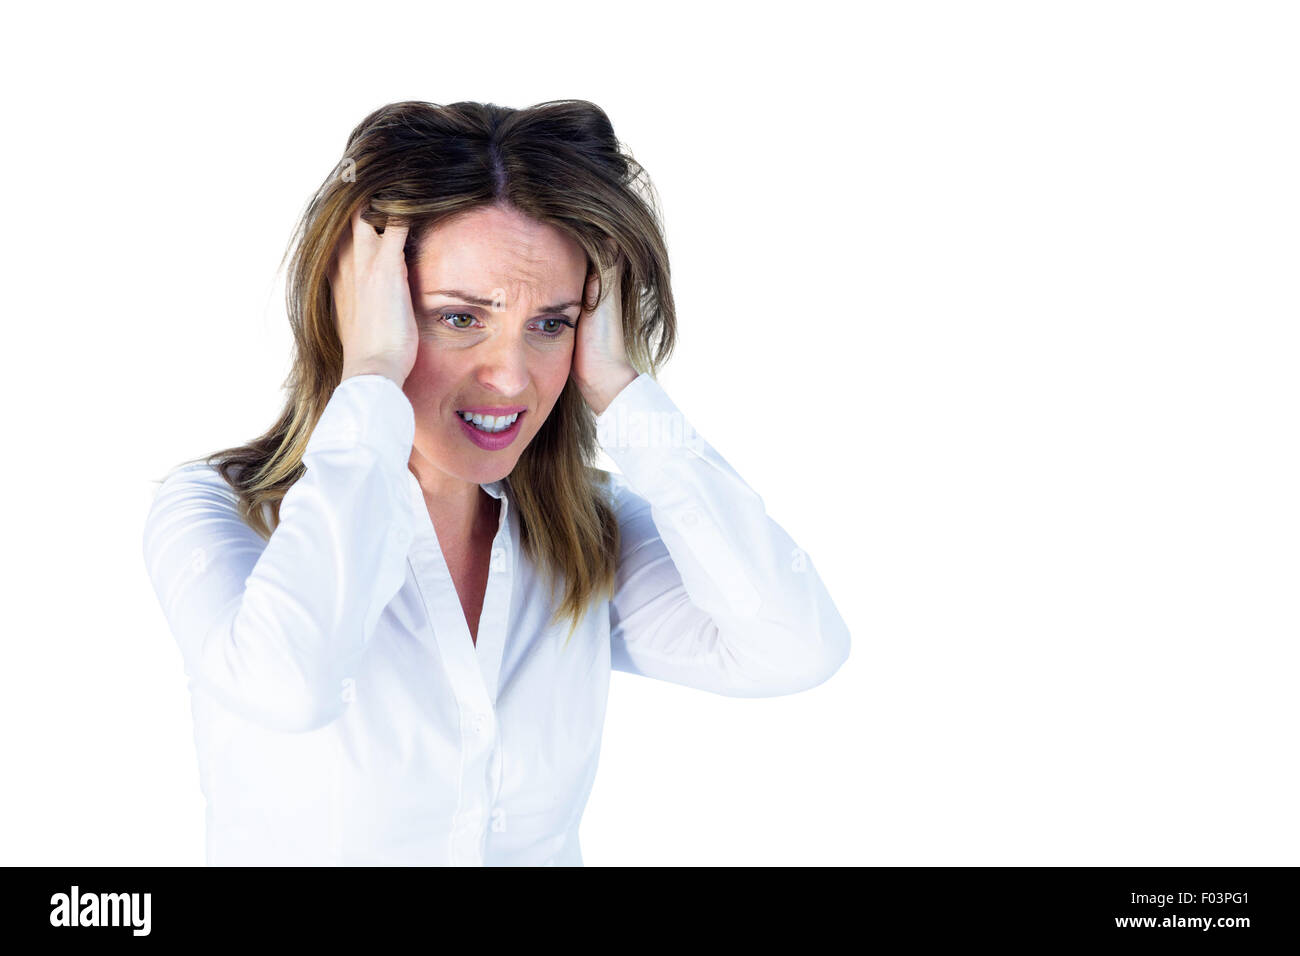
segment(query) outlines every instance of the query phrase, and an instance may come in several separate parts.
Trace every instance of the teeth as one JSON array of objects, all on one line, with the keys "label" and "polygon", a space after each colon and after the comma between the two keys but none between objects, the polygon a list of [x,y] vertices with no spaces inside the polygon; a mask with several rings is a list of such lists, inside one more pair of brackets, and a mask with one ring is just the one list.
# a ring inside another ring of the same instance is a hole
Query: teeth
[{"label": "teeth", "polygon": [[457,412],[462,419],[485,432],[499,432],[508,429],[518,417],[519,412],[504,416],[496,416],[477,414],[468,414],[464,412]]}]

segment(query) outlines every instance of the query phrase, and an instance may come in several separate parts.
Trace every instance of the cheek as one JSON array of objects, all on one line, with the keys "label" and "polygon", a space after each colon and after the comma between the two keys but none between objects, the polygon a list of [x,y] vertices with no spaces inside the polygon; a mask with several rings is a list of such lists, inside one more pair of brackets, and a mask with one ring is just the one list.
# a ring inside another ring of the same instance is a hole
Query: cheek
[{"label": "cheek", "polygon": [[531,373],[539,391],[551,400],[557,399],[569,378],[572,365],[572,349],[570,348],[545,355],[533,363]]},{"label": "cheek", "polygon": [[436,405],[441,394],[447,390],[447,383],[455,382],[460,373],[456,352],[429,347],[422,341],[418,348],[415,362],[404,386],[404,390],[413,400],[419,399],[422,405]]}]

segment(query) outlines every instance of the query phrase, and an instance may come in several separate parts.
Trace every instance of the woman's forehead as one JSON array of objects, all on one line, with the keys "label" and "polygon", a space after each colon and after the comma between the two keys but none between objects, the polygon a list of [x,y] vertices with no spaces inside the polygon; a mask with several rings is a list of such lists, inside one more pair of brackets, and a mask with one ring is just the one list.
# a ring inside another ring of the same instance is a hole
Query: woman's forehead
[{"label": "woman's forehead", "polygon": [[489,251],[498,250],[526,259],[551,259],[559,252],[584,254],[575,240],[553,225],[535,220],[515,210],[496,206],[484,206],[457,214],[434,225],[423,238],[420,251],[422,256],[434,252],[444,254],[452,247]]},{"label": "woman's forehead", "polygon": [[575,291],[585,278],[587,261],[582,248],[573,240],[552,227],[536,223],[537,230],[522,231],[510,225],[500,228],[489,222],[466,228],[433,232],[422,245],[420,255],[412,264],[423,292],[441,289],[458,290],[471,296],[492,297],[496,290],[504,290],[511,299],[551,296]]}]

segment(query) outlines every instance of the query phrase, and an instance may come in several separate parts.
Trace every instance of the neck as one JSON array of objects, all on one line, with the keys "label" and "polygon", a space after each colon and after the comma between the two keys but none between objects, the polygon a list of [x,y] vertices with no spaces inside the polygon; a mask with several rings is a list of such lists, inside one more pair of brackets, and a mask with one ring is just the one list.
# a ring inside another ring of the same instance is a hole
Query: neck
[{"label": "neck", "polygon": [[481,489],[477,483],[456,478],[434,468],[413,453],[408,466],[419,482],[427,509],[441,545],[445,548],[455,549],[474,541],[495,536],[500,514],[500,502]]}]

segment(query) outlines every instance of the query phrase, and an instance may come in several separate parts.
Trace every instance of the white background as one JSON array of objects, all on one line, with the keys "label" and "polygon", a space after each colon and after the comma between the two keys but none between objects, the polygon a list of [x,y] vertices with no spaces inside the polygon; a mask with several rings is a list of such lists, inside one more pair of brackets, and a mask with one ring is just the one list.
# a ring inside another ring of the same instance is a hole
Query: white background
[{"label": "white background", "polygon": [[660,380],[697,429],[739,472],[813,560],[853,633],[852,657],[826,685],[786,698],[735,700],[618,673],[613,678],[599,774],[580,832],[586,864],[878,864],[1293,865],[1299,862],[1297,739],[1297,484],[1300,29],[1288,3],[1088,3],[512,4],[88,5],[8,13],[3,43],[4,229],[5,587],[0,863],[45,865],[202,864],[203,811],[182,662],[145,573],[140,536],[154,484],[173,464],[261,434],[278,410],[290,350],[278,266],[301,206],[340,158],[349,130],[387,101],[478,99],[516,107],[567,96],[597,101],[654,180],[664,209],[681,330],[678,353]]}]

